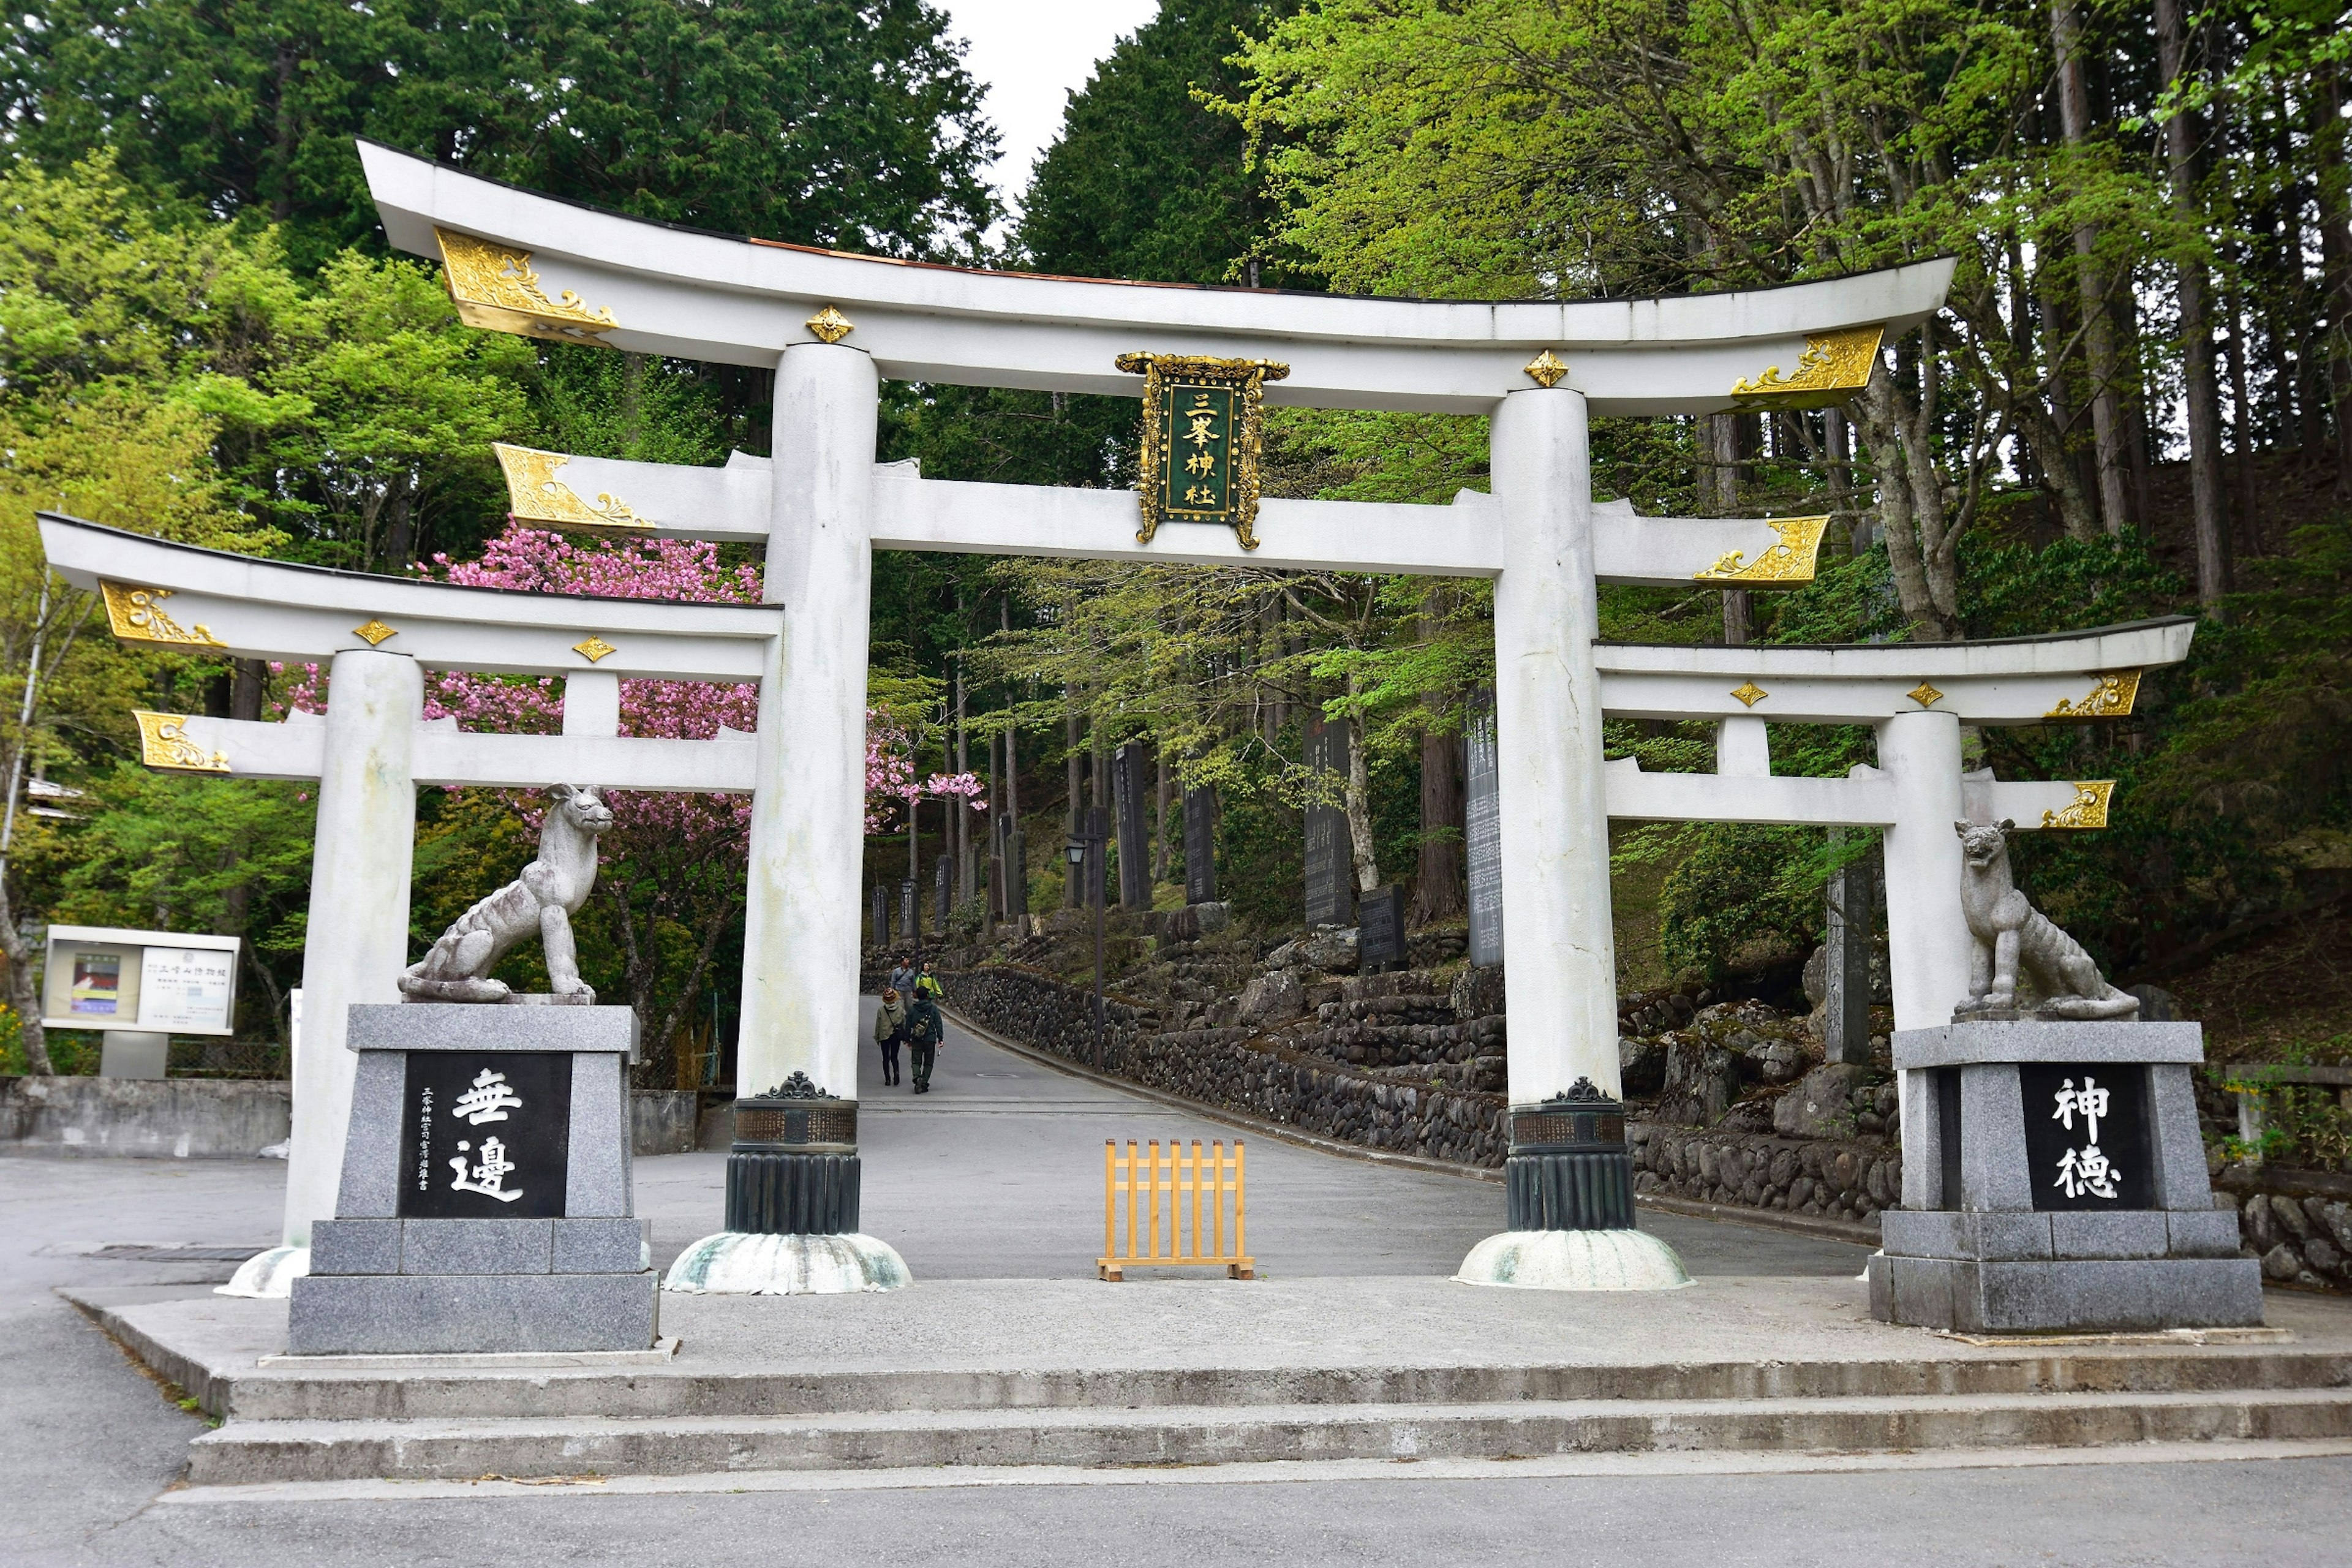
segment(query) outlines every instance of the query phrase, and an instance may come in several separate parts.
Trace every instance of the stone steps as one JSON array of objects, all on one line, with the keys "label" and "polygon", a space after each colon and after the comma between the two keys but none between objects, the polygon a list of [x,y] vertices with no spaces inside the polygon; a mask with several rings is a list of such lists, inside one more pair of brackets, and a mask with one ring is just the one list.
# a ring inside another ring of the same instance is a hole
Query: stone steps
[{"label": "stone steps", "polygon": [[2044,1393],[1706,1400],[1517,1400],[1475,1403],[1351,1403],[852,1411],[819,1415],[233,1421],[192,1445],[189,1480],[200,1485],[387,1479],[707,1474],[747,1471],[877,1469],[940,1466],[1184,1466],[1289,1460],[1516,1458],[1573,1453],[1683,1451],[1887,1453],[2000,1447],[2083,1448],[2141,1443],[2352,1437],[2352,1388],[2337,1387],[2145,1393]]},{"label": "stone steps", "polygon": [[1696,1403],[1770,1399],[2018,1396],[2092,1394],[2211,1394],[2352,1389],[2352,1352],[2269,1347],[2034,1352],[1971,1359],[1701,1361],[1627,1365],[1554,1364],[1199,1368],[1104,1367],[1005,1372],[930,1369],[883,1372],[649,1369],[290,1373],[201,1380],[144,1343],[141,1354],[231,1422],[312,1422],[597,1416],[628,1419],[817,1415],[919,1408],[937,1412],[1368,1405],[1466,1405],[1524,1401],[1624,1400]]}]

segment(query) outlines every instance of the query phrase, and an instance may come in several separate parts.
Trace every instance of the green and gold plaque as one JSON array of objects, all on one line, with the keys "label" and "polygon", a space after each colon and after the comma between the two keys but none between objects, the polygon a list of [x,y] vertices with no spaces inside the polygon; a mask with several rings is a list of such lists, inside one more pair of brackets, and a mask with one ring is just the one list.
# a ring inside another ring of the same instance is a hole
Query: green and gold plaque
[{"label": "green and gold plaque", "polygon": [[1244,549],[1256,548],[1254,528],[1259,500],[1259,457],[1263,381],[1286,378],[1289,366],[1267,361],[1128,353],[1116,360],[1119,370],[1145,374],[1139,542],[1150,542],[1162,521],[1220,523],[1233,527]]}]

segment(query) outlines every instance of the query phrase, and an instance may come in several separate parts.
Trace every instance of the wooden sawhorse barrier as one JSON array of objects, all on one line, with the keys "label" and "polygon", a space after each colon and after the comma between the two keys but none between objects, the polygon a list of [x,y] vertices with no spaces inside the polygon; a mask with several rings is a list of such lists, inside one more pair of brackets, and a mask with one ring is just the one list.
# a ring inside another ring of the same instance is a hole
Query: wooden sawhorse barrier
[{"label": "wooden sawhorse barrier", "polygon": [[[1128,1140],[1123,1156],[1115,1139],[1106,1142],[1105,1251],[1098,1260],[1098,1279],[1118,1282],[1129,1267],[1223,1267],[1232,1279],[1254,1279],[1253,1259],[1244,1251],[1244,1145],[1237,1138],[1228,1152],[1221,1140],[1211,1142],[1206,1154],[1199,1139],[1189,1143],[1150,1142],[1139,1153],[1136,1141]],[[1126,1214],[1125,1252],[1118,1247],[1118,1222],[1123,1196]],[[1208,1215],[1207,1244],[1203,1246],[1203,1200]],[[1230,1231],[1225,1222],[1227,1198],[1232,1202]]]}]

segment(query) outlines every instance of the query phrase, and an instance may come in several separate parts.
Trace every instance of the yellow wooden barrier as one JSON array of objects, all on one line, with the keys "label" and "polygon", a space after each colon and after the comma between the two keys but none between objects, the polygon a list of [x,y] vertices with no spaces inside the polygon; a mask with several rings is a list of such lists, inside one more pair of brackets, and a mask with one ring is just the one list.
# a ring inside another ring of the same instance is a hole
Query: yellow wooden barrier
[{"label": "yellow wooden barrier", "polygon": [[[1115,1141],[1106,1142],[1105,1253],[1098,1260],[1098,1278],[1117,1282],[1128,1267],[1223,1267],[1231,1279],[1254,1279],[1253,1261],[1244,1249],[1244,1143],[1237,1139],[1228,1152],[1221,1140],[1213,1142],[1205,1155],[1201,1142],[1193,1139],[1189,1149],[1173,1140],[1164,1148],[1154,1139],[1139,1153],[1136,1141],[1129,1140],[1122,1156]],[[1126,1251],[1118,1249],[1118,1223],[1123,1196],[1126,1214]],[[1208,1240],[1203,1244],[1203,1200],[1207,1205]],[[1226,1224],[1227,1198],[1231,1199],[1231,1226]]]}]

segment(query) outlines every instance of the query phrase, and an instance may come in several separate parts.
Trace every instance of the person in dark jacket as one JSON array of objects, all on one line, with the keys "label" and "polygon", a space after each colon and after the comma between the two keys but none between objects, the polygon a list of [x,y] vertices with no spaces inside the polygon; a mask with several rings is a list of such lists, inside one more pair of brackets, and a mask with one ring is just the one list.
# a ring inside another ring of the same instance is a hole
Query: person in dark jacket
[{"label": "person in dark jacket", "polygon": [[883,994],[874,1029],[874,1038],[880,1047],[886,1086],[895,1086],[900,1082],[900,1047],[906,1037],[907,1008],[898,989],[888,988]]},{"label": "person in dark jacket", "polygon": [[936,1003],[929,996],[919,992],[907,1012],[906,1038],[911,1048],[914,1091],[918,1094],[928,1093],[934,1067],[936,1051],[944,1035],[944,1019]]}]

